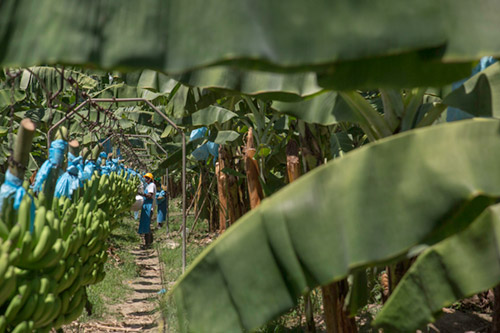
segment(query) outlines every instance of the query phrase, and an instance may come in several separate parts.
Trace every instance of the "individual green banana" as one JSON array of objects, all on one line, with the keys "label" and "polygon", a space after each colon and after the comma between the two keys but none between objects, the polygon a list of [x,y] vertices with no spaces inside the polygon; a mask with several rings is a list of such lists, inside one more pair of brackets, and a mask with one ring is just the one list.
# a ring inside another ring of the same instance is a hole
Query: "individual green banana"
[{"label": "individual green banana", "polygon": [[[21,227],[21,235],[25,236],[24,235],[30,228],[30,212],[31,200],[29,196],[25,195],[23,198],[19,207],[18,214],[18,223]],[[19,244],[18,242],[18,246],[20,246],[22,241],[21,237]]]},{"label": "individual green banana", "polygon": [[66,290],[60,294],[61,300],[61,315],[65,315],[67,312],[69,306],[70,300],[73,295],[70,294],[68,290]]},{"label": "individual green banana", "polygon": [[59,315],[49,326],[53,329],[57,330],[64,325],[64,321],[65,317],[63,314],[59,314]]},{"label": "individual green banana", "polygon": [[[70,293],[74,293],[82,286],[82,282],[83,278],[82,275],[77,275],[77,276],[70,288],[68,289]],[[71,308],[71,304],[70,302],[70,306]]]},{"label": "individual green banana", "polygon": [[52,201],[52,205],[51,209],[48,210],[51,211],[52,211],[55,217],[56,218],[60,217],[60,211],[61,209],[59,204],[61,199],[62,198],[58,198],[54,197]]},{"label": "individual green banana", "polygon": [[89,241],[88,246],[89,252],[89,256],[94,256],[101,248],[102,244],[100,241],[100,237],[96,236]]},{"label": "individual green banana", "polygon": [[2,252],[0,255],[0,286],[1,286],[5,278],[5,276],[9,267],[10,267],[9,257],[9,253],[7,252]]},{"label": "individual green banana", "polygon": [[74,254],[78,252],[83,243],[85,236],[85,230],[82,226],[78,226],[75,231],[76,235],[75,241],[73,245],[73,248],[71,253]]},{"label": "individual green banana", "polygon": [[46,222],[46,210],[44,206],[40,206],[36,211],[36,213],[34,221],[34,239],[36,239],[36,240],[40,239],[41,234]]},{"label": "individual green banana", "polygon": [[107,273],[103,270],[101,270],[98,274],[94,283],[96,284],[100,282],[105,278],[106,274]]},{"label": "individual green banana", "polygon": [[48,325],[59,316],[61,309],[62,302],[61,301],[60,297],[55,296],[55,302],[52,311],[49,316],[45,317],[44,320],[40,320],[40,327],[46,326]]},{"label": "individual green banana", "polygon": [[85,224],[85,228],[87,231],[91,230],[91,227],[94,216],[91,211],[86,215]]},{"label": "individual green banana", "polygon": [[15,295],[11,300],[5,311],[5,316],[7,320],[8,323],[11,323],[15,318],[15,317],[21,308],[23,304],[22,303],[23,297],[20,295]]},{"label": "individual green banana", "polygon": [[12,265],[17,265],[19,259],[21,254],[21,250],[18,248],[14,248],[9,254],[9,263]]},{"label": "individual green banana", "polygon": [[31,317],[31,318],[35,323],[35,324],[40,321],[40,320],[44,314],[46,309],[45,307],[45,303],[46,295],[40,294],[39,293],[37,304],[34,312]]},{"label": "individual green banana", "polygon": [[24,321],[15,326],[14,330],[12,330],[12,333],[30,333],[31,331],[29,327],[29,323],[28,321]]},{"label": "individual green banana", "polygon": [[9,235],[9,231],[7,226],[3,220],[3,218],[0,218],[0,238],[4,240],[7,239]]},{"label": "individual green banana", "polygon": [[72,232],[65,242],[64,246],[65,248],[65,252],[63,256],[64,258],[68,258],[69,257],[76,252],[76,247],[79,246],[77,239],[78,237],[76,229],[74,232]]},{"label": "individual green banana", "polygon": [[69,268],[64,274],[62,278],[59,282],[56,291],[58,294],[69,288],[73,283],[79,274],[81,270],[80,266],[79,265],[75,265],[75,266]]},{"label": "individual green banana", "polygon": [[51,249],[39,260],[29,261],[26,267],[33,269],[38,269],[49,268],[55,266],[63,256],[64,252],[63,244],[63,240],[60,238],[58,238]]},{"label": "individual green banana", "polygon": [[52,226],[52,229],[55,230],[55,231],[59,236],[60,230],[61,219],[59,217],[55,217],[51,226]]},{"label": "individual green banana", "polygon": [[86,302],[85,292],[85,288],[82,287],[77,290],[72,299],[71,299],[67,309],[67,311],[66,313],[72,312],[75,310],[82,300],[85,300]]},{"label": "individual green banana", "polygon": [[5,331],[7,327],[7,321],[4,315],[1,315],[0,318],[0,332],[5,332]]},{"label": "individual green banana", "polygon": [[15,293],[16,289],[16,284],[17,280],[15,272],[15,268],[12,266],[10,266],[5,276],[4,282],[0,286],[0,306],[1,306]]},{"label": "individual green banana", "polygon": [[16,323],[30,319],[34,312],[38,303],[38,298],[41,297],[38,293],[31,293],[31,294],[26,302],[15,318]]},{"label": "individual green banana", "polygon": [[13,207],[13,197],[4,200],[3,207],[2,215],[3,219],[7,226],[9,228],[13,226],[15,222],[15,211]]},{"label": "individual green banana", "polygon": [[46,272],[49,275],[58,283],[63,276],[67,267],[64,260],[62,259],[60,259],[56,266],[52,269]]},{"label": "individual green banana", "polygon": [[45,205],[46,200],[45,196],[43,192],[39,192],[37,197],[35,197],[35,206],[37,211],[40,207],[44,207]]},{"label": "individual green banana", "polygon": [[79,252],[78,252],[80,256],[84,262],[88,259],[89,255],[89,251],[87,247],[85,246],[81,246]]},{"label": "individual green banana", "polygon": [[52,293],[55,288],[55,286],[53,289],[53,286],[51,278],[48,276],[42,276],[40,280],[40,287],[39,291],[40,295],[46,296],[47,295],[50,293]]},{"label": "individual green banana", "polygon": [[18,287],[19,294],[12,299],[5,312],[5,316],[8,323],[13,322],[16,316],[21,309],[29,298],[31,292],[31,288],[32,284],[28,282]]},{"label": "individual green banana", "polygon": [[51,229],[48,225],[44,225],[43,229],[38,240],[38,242],[33,250],[33,254],[29,256],[29,262],[33,263],[40,260],[42,256],[46,254],[52,246],[56,239],[56,235],[53,234]]},{"label": "individual green banana", "polygon": [[13,251],[12,250],[17,246],[20,237],[22,241],[22,236],[25,236],[21,234],[22,230],[21,225],[19,224],[15,224],[10,231],[9,236],[7,240],[12,242],[9,250]]},{"label": "individual green banana", "polygon": [[85,202],[86,201],[82,200],[78,203],[77,209],[77,213],[76,215],[80,217],[81,216],[83,215],[83,210],[85,206]]},{"label": "individual green banana", "polygon": [[77,319],[81,314],[86,303],[86,297],[81,297],[80,300],[72,310],[66,315],[63,323],[66,325]]},{"label": "individual green banana", "polygon": [[43,304],[43,308],[44,306],[43,312],[41,316],[37,321],[34,316],[33,320],[35,321],[34,326],[35,328],[39,328],[45,326],[49,321],[50,323],[50,318],[56,310],[56,305],[57,307],[56,300],[57,298],[52,292],[45,297]]},{"label": "individual green banana", "polygon": [[90,204],[91,203],[87,202],[84,207],[83,212],[82,214],[84,219],[87,219],[88,214],[89,216],[90,210]]},{"label": "individual green banana", "polygon": [[58,228],[55,228],[56,221],[55,223],[56,217],[53,210],[47,210],[46,213],[46,224],[53,230],[57,230],[58,233]]},{"label": "individual green banana", "polygon": [[33,244],[32,235],[30,232],[26,232],[23,238],[23,240],[20,248],[21,250],[20,257],[18,263],[19,266],[23,266],[28,263],[28,260],[31,253]]},{"label": "individual green banana", "polygon": [[77,208],[73,205],[66,209],[66,210],[61,222],[60,226],[60,230],[61,236],[63,239],[67,239],[71,233],[71,232],[73,228],[73,223],[75,219],[77,212]]}]

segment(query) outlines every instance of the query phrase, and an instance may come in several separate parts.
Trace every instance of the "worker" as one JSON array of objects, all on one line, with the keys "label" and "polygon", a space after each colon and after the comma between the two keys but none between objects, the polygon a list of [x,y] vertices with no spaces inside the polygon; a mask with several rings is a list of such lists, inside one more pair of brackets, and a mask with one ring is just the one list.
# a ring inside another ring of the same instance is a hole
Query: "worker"
[{"label": "worker", "polygon": [[[167,187],[166,185],[162,185],[161,187],[161,191],[157,193],[157,218],[158,228],[161,228],[166,220],[167,211],[168,207],[168,199],[166,189],[167,191]],[[168,232],[168,224],[167,226],[167,234]]]},{"label": "worker", "polygon": [[144,202],[141,211],[138,233],[144,235],[144,249],[149,248],[153,240],[153,236],[151,230],[151,219],[153,207],[153,202],[156,197],[156,187],[153,180],[153,175],[150,173],[146,173],[144,176],[144,180],[146,184],[144,191],[142,194],[144,198]]}]

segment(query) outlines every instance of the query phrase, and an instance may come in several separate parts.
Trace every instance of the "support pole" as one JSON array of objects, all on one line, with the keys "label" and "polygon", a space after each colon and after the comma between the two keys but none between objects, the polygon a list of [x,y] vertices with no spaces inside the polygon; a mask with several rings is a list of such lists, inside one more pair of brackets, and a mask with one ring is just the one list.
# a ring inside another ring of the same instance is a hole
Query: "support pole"
[{"label": "support pole", "polygon": [[183,240],[182,249],[182,272],[185,273],[186,263],[186,199],[187,201],[186,194],[186,140],[184,132],[182,132],[182,186],[183,208],[182,234],[182,242]]}]

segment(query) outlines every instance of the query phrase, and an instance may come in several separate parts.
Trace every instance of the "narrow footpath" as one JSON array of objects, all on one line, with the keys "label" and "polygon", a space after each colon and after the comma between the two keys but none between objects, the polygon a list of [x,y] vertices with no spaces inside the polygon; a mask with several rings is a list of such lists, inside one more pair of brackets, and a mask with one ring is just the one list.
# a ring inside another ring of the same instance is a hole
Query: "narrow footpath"
[{"label": "narrow footpath", "polygon": [[78,331],[85,332],[159,332],[158,325],[160,321],[160,314],[157,310],[158,304],[158,293],[162,288],[159,264],[157,253],[154,248],[147,250],[141,250],[138,246],[131,251],[134,256],[138,271],[138,276],[133,280],[128,283],[132,289],[129,296],[121,303],[110,306],[111,312],[117,314],[115,319],[108,319],[105,321],[89,322],[81,325]]}]

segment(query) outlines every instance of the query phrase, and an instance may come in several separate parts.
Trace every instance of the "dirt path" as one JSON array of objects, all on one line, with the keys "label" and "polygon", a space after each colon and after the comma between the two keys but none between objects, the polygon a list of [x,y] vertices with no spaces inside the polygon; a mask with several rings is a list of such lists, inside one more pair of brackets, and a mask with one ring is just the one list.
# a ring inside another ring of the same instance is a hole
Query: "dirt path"
[{"label": "dirt path", "polygon": [[130,252],[135,256],[135,261],[138,268],[138,277],[129,283],[132,290],[130,294],[124,302],[110,306],[110,312],[117,315],[113,318],[97,322],[90,322],[86,323],[81,326],[83,332],[159,332],[158,325],[160,314],[156,312],[158,304],[158,293],[162,288],[159,264],[156,250],[152,249],[148,250],[143,250],[136,248]]}]

